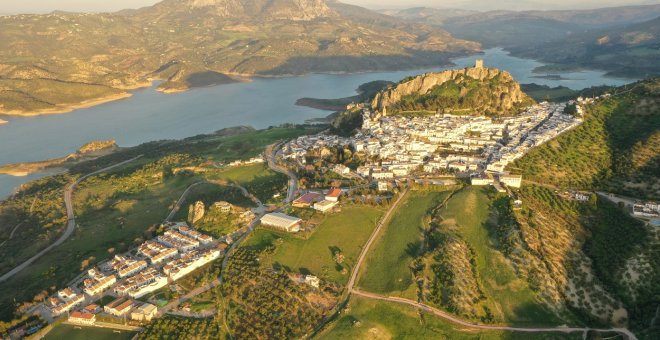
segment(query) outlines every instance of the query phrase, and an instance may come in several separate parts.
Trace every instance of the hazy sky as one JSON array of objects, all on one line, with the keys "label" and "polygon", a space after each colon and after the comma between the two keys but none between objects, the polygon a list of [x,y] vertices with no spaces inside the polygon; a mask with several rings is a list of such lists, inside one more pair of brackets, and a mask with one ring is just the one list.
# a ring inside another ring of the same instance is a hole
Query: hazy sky
[{"label": "hazy sky", "polygon": [[[420,6],[465,8],[481,10],[504,9],[520,10],[537,9],[557,9],[590,8],[637,4],[651,4],[660,2],[660,0],[537,0],[343,0],[343,2],[359,5],[371,8],[404,8]],[[126,8],[136,8],[153,4],[160,0],[0,0],[0,13],[8,14],[19,13],[38,13],[49,12],[57,9],[71,11],[113,11]]]}]

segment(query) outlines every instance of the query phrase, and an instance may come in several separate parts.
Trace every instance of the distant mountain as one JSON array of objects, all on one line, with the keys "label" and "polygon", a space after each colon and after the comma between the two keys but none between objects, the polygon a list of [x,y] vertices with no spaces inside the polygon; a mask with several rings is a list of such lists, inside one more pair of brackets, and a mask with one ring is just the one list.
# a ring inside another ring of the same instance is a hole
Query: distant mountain
[{"label": "distant mountain", "polygon": [[334,1],[316,0],[165,0],[151,7],[104,14],[78,14],[58,12],[46,15],[21,15],[0,17],[0,40],[5,48],[0,50],[0,113],[29,114],[64,112],[76,107],[125,97],[128,89],[147,86],[153,78],[163,80],[159,90],[170,92],[235,81],[242,77],[255,75],[274,76],[315,72],[349,72],[415,68],[447,64],[450,57],[472,53],[480,49],[480,44],[454,38],[442,29],[410,22]]},{"label": "distant mountain", "polygon": [[532,58],[555,64],[538,70],[540,72],[554,72],[568,69],[597,68],[609,71],[611,75],[624,76],[643,77],[660,74],[658,22],[656,18],[660,17],[660,4],[655,5],[615,7],[587,10],[540,11],[495,11],[465,14],[460,11],[424,8],[417,8],[400,11],[388,11],[387,13],[409,21],[435,25],[446,30],[457,38],[481,42],[486,47],[503,47],[515,55]]},{"label": "distant mountain", "polygon": [[442,9],[425,7],[415,7],[417,8],[412,8],[400,10],[380,10],[379,12],[387,15],[425,24],[434,25],[442,25],[448,19],[460,17],[466,17],[472,15],[476,15],[482,12],[461,9],[443,8]]},{"label": "distant mountain", "polygon": [[510,50],[515,54],[532,58],[551,63],[558,64],[546,69],[550,72],[553,68],[594,68],[607,70],[611,75],[620,76],[631,76],[646,77],[660,74],[660,17],[653,20],[618,28],[605,29],[570,35],[572,36],[551,43],[517,47]]},{"label": "distant mountain", "polygon": [[398,11],[386,11],[390,15],[415,22],[440,26],[459,38],[478,41],[487,46],[515,47],[548,42],[560,40],[574,33],[582,33],[589,30],[627,25],[647,21],[660,16],[660,5],[649,5],[647,6],[632,6],[605,8],[585,10],[539,11],[498,11],[478,12],[425,8],[415,8]]}]

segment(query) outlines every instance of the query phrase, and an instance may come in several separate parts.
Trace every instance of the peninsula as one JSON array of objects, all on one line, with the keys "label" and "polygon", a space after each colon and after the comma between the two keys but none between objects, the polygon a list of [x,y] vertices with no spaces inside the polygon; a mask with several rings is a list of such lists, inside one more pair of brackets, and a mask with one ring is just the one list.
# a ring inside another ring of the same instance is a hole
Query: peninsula
[{"label": "peninsula", "polygon": [[45,170],[52,170],[58,172],[74,165],[108,155],[120,149],[114,140],[106,141],[94,141],[86,144],[77,151],[65,157],[58,158],[42,161],[23,163],[12,164],[0,166],[0,174],[4,174],[12,176],[22,177]]}]

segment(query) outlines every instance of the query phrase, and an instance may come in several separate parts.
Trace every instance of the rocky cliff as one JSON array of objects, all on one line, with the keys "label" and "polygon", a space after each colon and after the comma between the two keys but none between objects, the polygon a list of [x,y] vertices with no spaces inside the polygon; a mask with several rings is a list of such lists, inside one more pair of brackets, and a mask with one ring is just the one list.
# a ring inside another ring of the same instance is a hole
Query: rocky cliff
[{"label": "rocky cliff", "polygon": [[475,67],[455,70],[450,70],[438,73],[428,73],[402,81],[397,85],[383,91],[376,95],[371,104],[373,109],[381,112],[385,111],[389,113],[416,111],[444,111],[451,112],[462,111],[481,114],[505,114],[512,113],[521,107],[531,104],[533,100],[522,91],[519,85],[508,72],[492,68]]}]

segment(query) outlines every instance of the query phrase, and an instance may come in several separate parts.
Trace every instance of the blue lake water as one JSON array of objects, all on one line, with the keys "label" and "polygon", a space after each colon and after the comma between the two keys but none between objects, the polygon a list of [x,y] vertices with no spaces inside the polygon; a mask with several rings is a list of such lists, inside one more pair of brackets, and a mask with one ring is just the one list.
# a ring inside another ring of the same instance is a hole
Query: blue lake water
[{"label": "blue lake water", "polygon": [[[178,139],[239,125],[249,125],[259,129],[284,123],[301,123],[312,118],[325,117],[329,112],[294,105],[296,100],[303,97],[328,98],[339,98],[353,95],[360,84],[375,80],[397,81],[408,76],[450,68],[446,67],[410,71],[380,72],[338,75],[314,74],[296,77],[265,79],[255,79],[250,82],[209,87],[176,94],[163,94],[148,88],[135,91],[133,96],[127,99],[64,114],[33,117],[1,117],[10,123],[0,126],[0,164],[36,161],[60,157],[72,153],[89,141],[115,139],[120,146],[134,146],[148,141],[164,139]],[[607,78],[602,71],[587,71],[561,74],[566,80],[555,80],[535,78],[531,70],[544,64],[531,60],[512,57],[500,49],[489,49],[482,55],[455,59],[454,63],[461,67],[473,65],[476,58],[484,58],[486,66],[509,71],[519,83],[533,83],[555,86],[561,85],[576,89],[600,85],[621,85],[635,81],[631,79]],[[21,184],[44,175],[36,174],[28,177],[15,177],[0,175],[0,198],[5,197]]]}]

